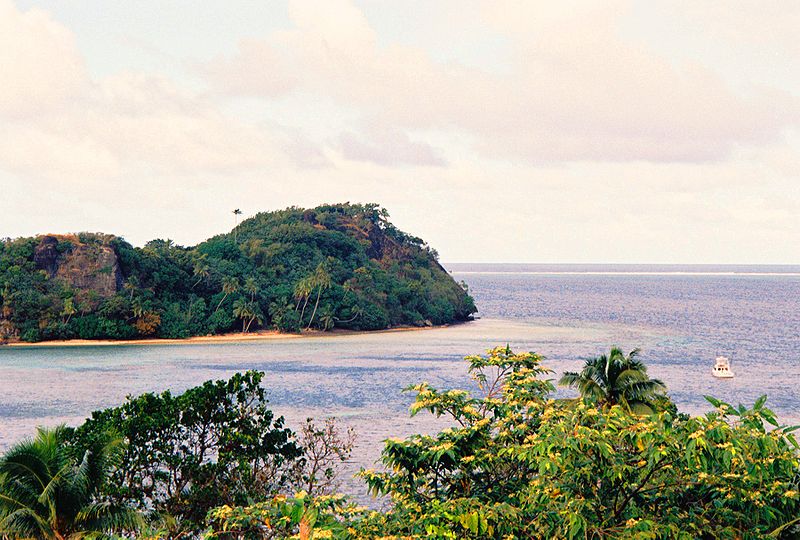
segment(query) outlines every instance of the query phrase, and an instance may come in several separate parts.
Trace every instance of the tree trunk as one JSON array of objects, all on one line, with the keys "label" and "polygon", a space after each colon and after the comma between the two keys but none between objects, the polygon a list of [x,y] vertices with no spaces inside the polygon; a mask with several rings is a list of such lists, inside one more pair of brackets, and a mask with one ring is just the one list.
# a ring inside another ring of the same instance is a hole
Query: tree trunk
[{"label": "tree trunk", "polygon": [[318,288],[318,292],[316,300],[312,314],[307,329],[308,330],[310,329],[314,319],[318,306],[321,294],[322,287],[321,286]]},{"label": "tree trunk", "polygon": [[310,294],[308,295],[306,295],[305,300],[303,307],[301,311],[300,318],[300,324],[302,324],[304,313],[305,310],[307,306],[308,302],[310,298]]},{"label": "tree trunk", "polygon": [[218,304],[218,305],[215,310],[215,312],[219,310],[220,307],[227,297],[229,293],[225,293],[225,294]]}]

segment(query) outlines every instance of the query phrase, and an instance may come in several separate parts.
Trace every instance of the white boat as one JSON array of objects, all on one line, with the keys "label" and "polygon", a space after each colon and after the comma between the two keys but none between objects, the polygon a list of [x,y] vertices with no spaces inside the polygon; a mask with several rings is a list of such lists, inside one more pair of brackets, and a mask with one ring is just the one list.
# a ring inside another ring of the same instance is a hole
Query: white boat
[{"label": "white boat", "polygon": [[734,374],[730,368],[730,363],[728,358],[723,356],[717,356],[714,367],[712,369],[712,376],[719,378],[733,378]]}]

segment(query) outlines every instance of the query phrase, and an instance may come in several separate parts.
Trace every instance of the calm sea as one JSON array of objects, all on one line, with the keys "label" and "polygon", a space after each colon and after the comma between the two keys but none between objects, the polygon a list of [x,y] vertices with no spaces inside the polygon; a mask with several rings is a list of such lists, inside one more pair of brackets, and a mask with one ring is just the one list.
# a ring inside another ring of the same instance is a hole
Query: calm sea
[{"label": "calm sea", "polygon": [[[401,389],[423,380],[440,387],[469,387],[463,356],[508,343],[517,350],[531,350],[544,354],[556,378],[562,371],[579,369],[582,361],[617,345],[627,349],[639,347],[652,375],[663,379],[681,409],[697,414],[709,408],[702,396],[708,394],[736,403],[752,403],[760,394],[769,394],[769,404],[786,423],[800,423],[800,266],[519,265],[450,264],[448,268],[456,279],[467,282],[480,310],[480,320],[442,329],[272,341],[216,344],[48,348],[0,348],[0,450],[32,432],[35,426],[79,422],[95,409],[119,404],[126,395],[169,388],[178,391],[211,378],[223,378],[243,369],[265,370],[272,407],[294,425],[307,417],[336,416],[356,429],[359,442],[347,472],[375,463],[384,438],[437,429],[443,424],[422,415],[410,419],[407,413],[412,397]],[[735,379],[717,380],[709,374],[715,355],[730,356]],[[347,492],[363,490],[357,482],[345,481]]]}]

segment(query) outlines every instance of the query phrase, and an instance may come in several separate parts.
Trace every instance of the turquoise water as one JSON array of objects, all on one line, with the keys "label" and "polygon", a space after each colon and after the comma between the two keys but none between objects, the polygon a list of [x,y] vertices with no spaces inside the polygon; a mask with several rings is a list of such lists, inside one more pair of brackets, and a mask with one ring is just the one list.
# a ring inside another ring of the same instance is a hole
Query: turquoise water
[{"label": "turquoise water", "polygon": [[[235,343],[92,347],[0,348],[0,449],[31,433],[36,425],[77,424],[93,410],[118,404],[126,395],[168,389],[179,391],[208,379],[227,377],[240,370],[255,369],[266,371],[266,385],[273,408],[295,426],[306,417],[336,416],[356,429],[359,442],[345,473],[375,464],[384,438],[437,429],[444,425],[423,415],[410,419],[407,412],[413,396],[401,392],[404,387],[425,380],[439,387],[468,387],[463,356],[508,343],[517,350],[533,350],[548,356],[548,365],[557,372],[579,369],[583,358],[599,354],[615,343],[625,348],[641,347],[652,374],[664,380],[681,409],[697,413],[708,408],[702,397],[706,393],[734,402],[751,402],[764,392],[781,419],[800,423],[800,267],[738,267],[737,273],[721,267],[616,267],[451,265],[455,279],[468,281],[480,310],[481,320],[451,327],[416,331]],[[717,353],[729,355],[737,378],[723,381],[712,378],[709,370]],[[355,493],[364,490],[357,482],[347,481],[344,488]]]}]

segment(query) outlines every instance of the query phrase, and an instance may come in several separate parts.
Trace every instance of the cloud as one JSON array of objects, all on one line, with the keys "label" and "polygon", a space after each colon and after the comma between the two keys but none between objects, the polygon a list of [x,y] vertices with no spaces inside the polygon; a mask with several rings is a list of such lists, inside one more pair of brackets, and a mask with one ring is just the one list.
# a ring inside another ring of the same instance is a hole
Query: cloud
[{"label": "cloud", "polygon": [[70,32],[52,19],[47,12],[37,9],[22,13],[17,11],[11,0],[0,0],[0,65],[2,69],[2,83],[0,87],[0,118],[13,118],[36,113],[45,114],[53,108],[81,94],[86,88],[86,71]]},{"label": "cloud", "polygon": [[0,0],[0,64],[3,68],[0,90],[0,129],[4,135],[0,143],[0,168],[31,178],[67,179],[88,182],[100,179],[121,178],[130,173],[161,175],[186,174],[232,174],[281,166],[293,166],[297,147],[305,145],[311,155],[311,143],[298,134],[265,129],[226,114],[211,100],[184,89],[164,77],[128,72],[98,79],[90,77],[67,29],[41,10],[19,11],[8,0]]},{"label": "cloud", "polygon": [[343,133],[338,139],[338,148],[344,157],[349,160],[364,161],[386,166],[399,166],[406,165],[443,167],[447,165],[440,152],[425,142],[413,141],[406,132],[373,124],[362,131],[362,136],[352,132]]},{"label": "cloud", "polygon": [[[711,69],[698,63],[676,65],[641,43],[622,38],[617,26],[631,11],[627,2],[572,2],[565,8],[514,0],[487,3],[476,15],[510,41],[508,56],[497,61],[509,67],[503,72],[450,62],[438,62],[423,48],[380,41],[362,12],[344,0],[323,3],[295,0],[289,4],[294,27],[242,45],[238,53],[222,61],[224,76],[208,77],[208,82],[220,93],[274,98],[277,94],[306,93],[334,100],[364,116],[408,132],[436,130],[462,134],[474,138],[474,147],[485,156],[532,162],[625,161],[698,162],[723,159],[739,145],[759,145],[780,139],[785,129],[800,122],[798,98],[777,90],[760,89],[745,97],[736,93]],[[267,83],[259,74],[269,74]]]}]

